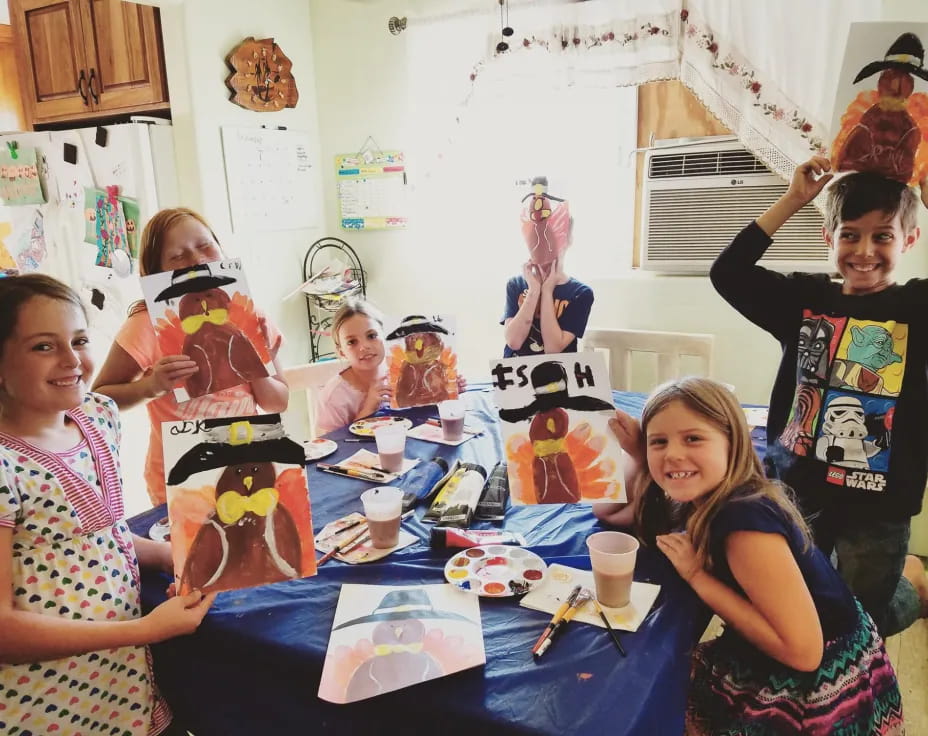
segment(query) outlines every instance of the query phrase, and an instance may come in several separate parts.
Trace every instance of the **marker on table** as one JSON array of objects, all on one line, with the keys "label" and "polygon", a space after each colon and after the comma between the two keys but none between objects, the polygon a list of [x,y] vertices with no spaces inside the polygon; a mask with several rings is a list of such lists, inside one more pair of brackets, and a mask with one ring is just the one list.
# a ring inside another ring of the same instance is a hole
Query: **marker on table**
[{"label": "marker on table", "polygon": [[560,620],[555,625],[551,632],[535,654],[536,657],[541,657],[550,646],[558,632],[561,629],[571,620],[578,610],[584,606],[592,597],[588,590],[583,589],[579,594]]},{"label": "marker on table", "polygon": [[574,601],[582,589],[580,584],[575,587],[557,610],[541,635],[532,648],[531,652],[534,656],[570,607],[572,606]]}]

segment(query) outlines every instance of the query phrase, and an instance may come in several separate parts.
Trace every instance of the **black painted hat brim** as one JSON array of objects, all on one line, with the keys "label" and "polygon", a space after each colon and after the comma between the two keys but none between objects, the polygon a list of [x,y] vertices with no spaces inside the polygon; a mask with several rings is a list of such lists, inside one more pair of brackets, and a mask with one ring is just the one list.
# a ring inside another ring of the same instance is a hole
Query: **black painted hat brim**
[{"label": "black painted hat brim", "polygon": [[871,62],[861,69],[853,81],[854,84],[878,72],[888,69],[897,69],[917,76],[924,80],[928,81],[928,71],[923,67],[917,67],[911,64],[902,62],[888,61],[883,61]]},{"label": "black painted hat brim", "polygon": [[161,292],[155,299],[156,302],[169,300],[192,292],[202,291],[227,285],[236,281],[234,277],[218,276],[211,276],[207,277],[198,277],[185,282],[173,284]]},{"label": "black painted hat brim", "polygon": [[398,327],[385,338],[388,340],[392,340],[418,333],[426,333],[430,332],[434,333],[449,334],[448,330],[444,327],[431,322],[419,323],[413,325],[401,325]]},{"label": "black painted hat brim", "polygon": [[305,462],[305,453],[301,446],[288,437],[236,445],[214,442],[202,442],[189,449],[172,467],[167,477],[167,484],[173,486],[180,484],[192,475],[203,471],[245,463],[274,462],[303,466]]},{"label": "black painted hat brim", "polygon": [[396,620],[408,620],[441,619],[462,621],[474,625],[478,623],[468,618],[453,612],[431,610],[419,611],[394,611],[382,613],[374,613],[348,621],[332,628],[332,632],[348,627],[373,622]]},{"label": "black painted hat brim", "polygon": [[500,419],[509,423],[514,423],[526,420],[538,413],[556,408],[579,411],[594,411],[605,410],[614,411],[615,406],[596,397],[583,395],[577,396],[570,396],[563,392],[557,392],[536,397],[530,404],[524,407],[511,409],[499,409]]}]

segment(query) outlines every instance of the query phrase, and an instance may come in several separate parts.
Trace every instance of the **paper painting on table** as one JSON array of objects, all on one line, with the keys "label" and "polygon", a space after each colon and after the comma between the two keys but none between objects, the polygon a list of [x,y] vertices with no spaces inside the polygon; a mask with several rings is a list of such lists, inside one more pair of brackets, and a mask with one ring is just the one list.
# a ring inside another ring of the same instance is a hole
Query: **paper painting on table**
[{"label": "paper painting on table", "polygon": [[558,503],[626,502],[621,447],[608,425],[615,411],[604,357],[595,351],[578,353],[535,356],[521,356],[491,361],[491,371],[500,418],[512,502],[516,505]]},{"label": "paper painting on table", "polygon": [[928,176],[928,72],[925,66],[924,42],[928,37],[928,23],[864,22],[851,24],[838,83],[832,125],[835,137],[832,147],[832,165],[835,172],[856,171],[870,172],[911,185],[917,184]]},{"label": "paper painting on table", "polygon": [[140,280],[151,320],[163,355],[186,355],[196,363],[198,370],[173,390],[176,400],[180,402],[238,386],[276,373],[270,353],[264,324],[257,314],[239,259],[231,259],[145,276]]},{"label": "paper painting on table", "polygon": [[238,589],[314,575],[316,570],[312,524],[302,446],[287,437],[278,414],[243,417],[167,422],[162,424],[168,504],[175,578],[180,595],[196,589],[208,592]]},{"label": "paper painting on table", "polygon": [[338,600],[318,694],[321,699],[335,703],[355,702],[481,665],[486,663],[478,598],[451,585],[390,586],[343,584]]},{"label": "paper painting on table", "polygon": [[427,317],[420,315],[411,315],[406,317],[394,328],[388,331],[386,338],[389,382],[394,391],[391,407],[398,408],[435,404],[443,400],[457,398],[457,356],[453,347],[453,326],[450,319],[441,316]]}]

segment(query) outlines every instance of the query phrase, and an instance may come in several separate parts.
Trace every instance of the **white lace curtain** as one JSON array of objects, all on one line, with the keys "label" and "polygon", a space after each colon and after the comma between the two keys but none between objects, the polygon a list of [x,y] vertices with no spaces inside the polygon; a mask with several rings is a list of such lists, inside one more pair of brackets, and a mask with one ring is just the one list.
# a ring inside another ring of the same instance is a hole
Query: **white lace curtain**
[{"label": "white lace curtain", "polygon": [[517,85],[520,90],[539,94],[574,86],[604,87],[634,85],[661,78],[680,78],[743,143],[776,171],[788,177],[797,163],[830,144],[828,125],[849,22],[880,20],[886,11],[882,0],[779,0],[770,3],[741,0],[590,0],[568,3],[510,0],[508,21],[515,31],[504,54],[495,52],[501,38],[498,4],[483,1],[480,9],[410,20],[407,43],[410,104],[416,124],[419,151],[434,162],[454,143],[455,132],[475,100],[501,94]]}]

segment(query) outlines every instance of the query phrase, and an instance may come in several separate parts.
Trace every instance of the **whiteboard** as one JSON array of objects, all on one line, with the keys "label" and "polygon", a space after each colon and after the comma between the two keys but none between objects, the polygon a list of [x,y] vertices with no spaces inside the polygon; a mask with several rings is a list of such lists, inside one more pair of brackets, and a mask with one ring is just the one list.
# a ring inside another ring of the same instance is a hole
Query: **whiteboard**
[{"label": "whiteboard", "polygon": [[310,228],[317,225],[318,205],[314,187],[312,165],[310,161],[310,139],[308,133],[299,131],[223,126],[221,130],[226,177],[233,230],[237,232],[259,232]]}]

